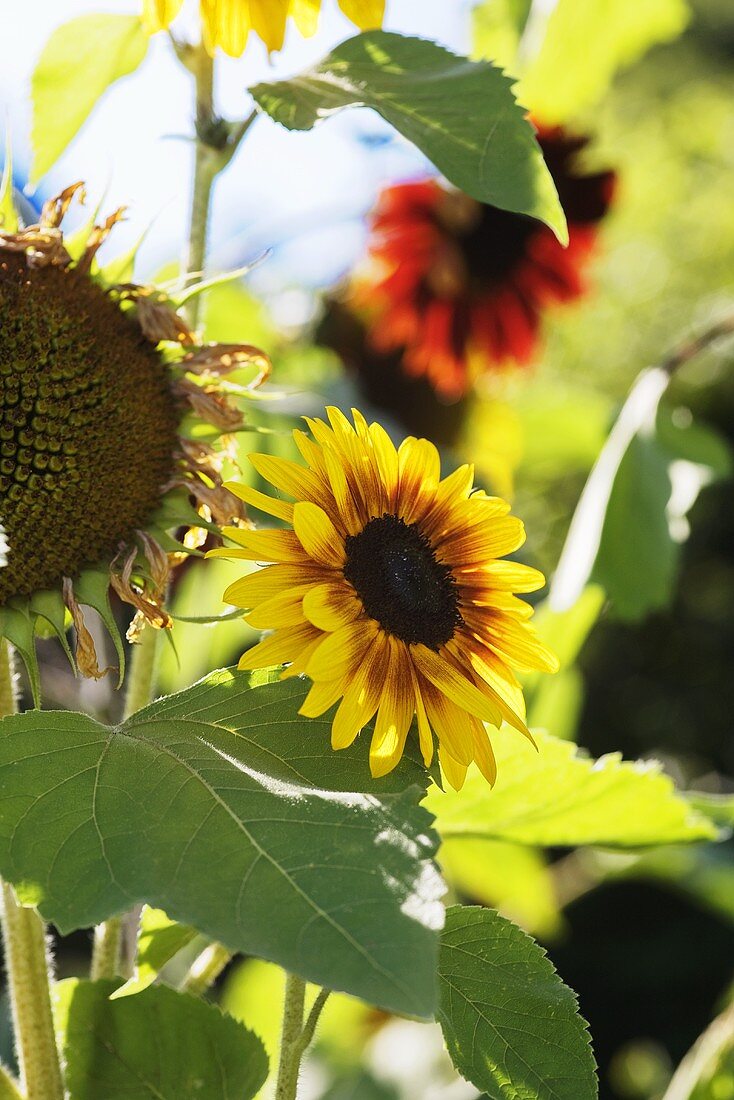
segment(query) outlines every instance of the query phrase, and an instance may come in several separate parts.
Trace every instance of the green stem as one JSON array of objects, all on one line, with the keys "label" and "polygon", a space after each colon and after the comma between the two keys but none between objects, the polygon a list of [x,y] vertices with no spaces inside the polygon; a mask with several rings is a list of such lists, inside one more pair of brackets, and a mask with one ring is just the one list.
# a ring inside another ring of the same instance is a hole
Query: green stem
[{"label": "green stem", "polygon": [[203,996],[214,983],[232,958],[232,953],[225,947],[216,943],[212,943],[205,948],[193,962],[182,982],[180,987],[182,991],[197,996]]},{"label": "green stem", "polygon": [[299,1062],[312,1042],[319,1019],[331,991],[323,987],[319,992],[314,1002],[304,1025],[300,1036],[294,1050]]},{"label": "green stem", "polygon": [[[213,184],[220,167],[220,153],[212,144],[214,127],[217,121],[214,109],[214,60],[201,44],[196,49],[191,66],[195,78],[196,100],[196,146],[193,185],[191,202],[187,253],[185,259],[185,275],[203,273],[206,257],[209,217]],[[198,296],[191,299],[187,306],[187,318],[192,328],[197,326],[200,301]]]},{"label": "green stem", "polygon": [[300,1055],[298,1051],[298,1045],[303,1029],[303,1018],[306,986],[304,980],[287,973],[286,980],[279,1064],[275,1096],[275,1100],[296,1100],[300,1062]]},{"label": "green stem", "polygon": [[133,647],[130,671],[127,681],[123,720],[126,720],[151,702],[154,696],[159,648],[162,632],[147,625],[141,635],[140,642]]},{"label": "green stem", "polygon": [[[161,632],[149,626],[143,630],[140,641],[133,649],[126,685],[126,693],[123,720],[127,719],[151,702],[154,693]],[[112,918],[95,928],[90,975],[92,980],[111,979],[121,975],[121,958],[126,916]]]},{"label": "green stem", "polygon": [[92,981],[117,978],[120,973],[121,950],[122,940],[122,917],[117,916],[109,919],[95,928],[92,961],[90,975]]},{"label": "green stem", "polygon": [[[21,1078],[21,1088],[28,1100],[63,1100],[64,1092],[51,1005],[51,969],[47,950],[45,926],[35,909],[20,905],[11,886],[2,882],[4,948],[13,1017],[17,1055]],[[12,656],[8,642],[3,640],[0,645],[0,717],[16,712]],[[0,1095],[13,1096],[14,1083],[4,1072],[0,1080]]]}]

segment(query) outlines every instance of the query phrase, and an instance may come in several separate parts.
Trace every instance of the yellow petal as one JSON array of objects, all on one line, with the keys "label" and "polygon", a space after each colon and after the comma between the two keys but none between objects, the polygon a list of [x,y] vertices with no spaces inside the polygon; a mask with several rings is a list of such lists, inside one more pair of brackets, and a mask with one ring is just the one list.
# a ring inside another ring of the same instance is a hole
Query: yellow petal
[{"label": "yellow petal", "polygon": [[237,668],[247,670],[270,667],[294,660],[304,646],[312,642],[315,632],[309,623],[307,626],[285,628],[266,638],[242,655]]},{"label": "yellow petal", "polygon": [[509,591],[520,593],[532,592],[543,587],[546,583],[544,574],[538,570],[516,562],[503,560],[490,562],[473,572],[461,573],[460,583],[485,587],[492,587],[496,586]]},{"label": "yellow petal", "polygon": [[407,655],[404,644],[393,638],[388,638],[389,654],[387,671],[370,750],[370,766],[372,776],[376,778],[388,774],[396,766],[403,754],[406,739],[415,710],[415,698],[412,692]]},{"label": "yellow petal", "polygon": [[399,472],[398,453],[392,441],[382,426],[375,422],[368,428],[372,440],[376,462],[384,488],[387,511],[394,512],[397,506],[397,498],[399,483]]},{"label": "yellow petal", "polygon": [[343,693],[344,684],[339,680],[313,684],[298,712],[302,716],[309,718],[315,718],[320,716],[330,709]]},{"label": "yellow petal", "polygon": [[[446,656],[441,656],[425,646],[419,644],[411,647],[413,658],[419,671],[435,688],[463,710],[493,725],[499,725],[501,720],[497,704],[491,701],[478,689],[469,676],[460,672],[454,667]],[[426,700],[430,720],[433,724],[427,698]]]},{"label": "yellow petal", "polygon": [[271,630],[282,627],[295,626],[306,622],[303,609],[304,588],[283,592],[259,604],[256,609],[246,614],[246,622],[257,629]]},{"label": "yellow petal", "polygon": [[474,739],[474,759],[482,774],[490,786],[494,786],[497,774],[497,765],[488,732],[479,720],[472,719],[472,728]]},{"label": "yellow petal", "polygon": [[408,663],[411,677],[412,688],[415,701],[415,707],[419,738],[419,743],[425,766],[429,767],[433,760],[434,746],[433,736],[428,719],[417,674],[411,658]]},{"label": "yellow petal", "polygon": [[238,57],[244,52],[251,27],[249,4],[248,0],[200,0],[200,8],[204,42],[208,51],[212,54],[217,47],[222,48],[229,56]]},{"label": "yellow petal", "polygon": [[293,0],[291,9],[291,13],[299,31],[304,37],[309,37],[316,33],[318,26],[318,22],[321,0]]},{"label": "yellow petal", "polygon": [[362,30],[381,28],[384,16],[385,0],[339,0],[339,6],[346,16],[357,26]]},{"label": "yellow petal", "polygon": [[427,440],[408,437],[402,443],[398,451],[399,473],[398,514],[408,523],[422,519],[433,505],[440,475],[440,459],[435,446]]},{"label": "yellow petal", "polygon": [[514,668],[524,672],[541,671],[552,673],[557,672],[560,666],[558,658],[540,639],[532,627],[526,623],[521,623],[506,616],[497,620],[496,629],[484,635],[484,641],[488,644]]},{"label": "yellow petal", "polygon": [[295,504],[293,514],[294,531],[304,549],[310,557],[321,564],[338,569],[342,568],[346,560],[344,540],[324,511],[312,502],[300,502]]},{"label": "yellow petal", "polygon": [[[280,50],[284,42],[286,22],[289,14],[290,0],[249,0],[251,12],[250,16],[253,29],[265,44],[269,53]],[[242,4],[242,0],[234,1]]]},{"label": "yellow petal", "polygon": [[151,34],[167,28],[176,16],[182,6],[183,0],[143,0],[142,20],[145,30]]},{"label": "yellow petal", "polygon": [[247,485],[234,481],[224,482],[224,487],[244,502],[267,514],[272,515],[291,524],[293,515],[293,504],[272,498]]},{"label": "yellow petal", "polygon": [[452,788],[457,791],[462,789],[465,779],[467,770],[467,765],[461,764],[455,760],[445,748],[439,747],[439,756],[441,771]]},{"label": "yellow petal", "polygon": [[375,620],[365,619],[341,627],[323,640],[309,662],[305,672],[315,681],[332,680],[345,676],[358,663],[377,634],[379,628]]},{"label": "yellow petal", "polygon": [[427,684],[422,692],[428,719],[437,736],[440,746],[444,746],[454,759],[467,766],[473,758],[473,738],[471,728],[471,716],[453,702],[440,691]]},{"label": "yellow petal", "polygon": [[353,535],[362,530],[365,524],[365,520],[356,502],[351,489],[341,460],[333,452],[327,451],[324,454],[328,479],[338,515],[344,528],[348,534]]},{"label": "yellow petal", "polygon": [[277,488],[291,496],[300,500],[311,500],[320,504],[324,494],[321,479],[312,471],[290,460],[270,455],[253,453],[248,456],[251,463],[260,475]]},{"label": "yellow petal", "polygon": [[377,709],[383,689],[387,668],[387,657],[388,651],[386,636],[382,633],[375,638],[364,656],[355,667],[350,682],[333,720],[331,742],[334,749],[346,748],[352,743],[359,732],[371,719]]},{"label": "yellow petal", "polygon": [[324,631],[333,632],[357,619],[363,612],[362,603],[356,596],[350,586],[343,582],[338,582],[311,587],[304,597],[302,606],[305,617],[315,626]]},{"label": "yellow petal", "polygon": [[518,549],[525,542],[525,532],[523,523],[515,516],[505,516],[492,519],[474,529],[459,531],[454,535],[447,537],[436,550],[437,559],[454,567],[486,564],[490,559],[501,557]]},{"label": "yellow petal", "polygon": [[262,562],[289,563],[308,563],[309,557],[293,530],[271,530],[253,531],[232,527],[223,527],[222,533],[233,541],[250,555],[251,560]]},{"label": "yellow petal", "polygon": [[223,597],[224,601],[237,607],[252,608],[259,603],[295,586],[301,587],[309,583],[323,583],[324,577],[323,571],[314,566],[299,566],[279,564],[269,566],[251,573],[233,582],[225,591]]}]

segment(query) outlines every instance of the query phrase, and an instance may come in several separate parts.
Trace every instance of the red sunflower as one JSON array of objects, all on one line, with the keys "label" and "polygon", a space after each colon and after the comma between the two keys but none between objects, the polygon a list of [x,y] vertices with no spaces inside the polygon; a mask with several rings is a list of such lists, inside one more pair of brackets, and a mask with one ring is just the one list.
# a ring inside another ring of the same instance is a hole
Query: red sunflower
[{"label": "red sunflower", "polygon": [[369,312],[370,341],[377,352],[401,351],[404,368],[412,376],[425,376],[442,396],[453,401],[467,391],[472,374],[509,363],[528,363],[538,343],[542,314],[549,304],[575,299],[585,291],[583,270],[613,196],[616,175],[611,171],[583,174],[575,160],[589,140],[557,128],[539,130],[537,136],[568,221],[569,245],[563,249],[550,229],[534,219],[483,204],[432,179],[392,186],[383,191],[373,216],[369,273],[360,280],[352,300]]}]

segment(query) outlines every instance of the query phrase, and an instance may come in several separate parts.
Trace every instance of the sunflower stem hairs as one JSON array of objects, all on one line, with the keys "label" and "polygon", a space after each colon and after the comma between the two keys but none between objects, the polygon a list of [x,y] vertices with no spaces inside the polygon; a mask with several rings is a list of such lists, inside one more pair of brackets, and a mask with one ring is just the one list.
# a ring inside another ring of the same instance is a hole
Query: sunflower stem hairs
[{"label": "sunflower stem hairs", "polygon": [[[229,397],[247,391],[230,377],[241,367],[256,370],[256,383],[268,374],[268,358],[248,345],[202,345],[166,295],[154,287],[119,281],[132,265],[131,256],[100,269],[96,254],[124,212],[117,210],[99,226],[92,220],[75,237],[65,237],[60,225],[72,201],[83,198],[82,184],[75,184],[45,204],[38,224],[0,232],[0,325],[4,333],[0,353],[0,633],[18,649],[28,667],[35,700],[39,689],[34,633],[51,628],[66,650],[66,610],[76,629],[76,666],[85,676],[103,676],[82,609],[85,603],[100,612],[116,645],[122,678],[125,654],[108,601],[109,586],[137,611],[127,638],[136,642],[145,624],[161,629],[172,625],[164,599],[171,567],[196,550],[197,534],[214,523],[242,522],[245,510],[221,485],[229,434],[243,426],[242,414]],[[179,543],[170,532],[187,526],[191,532]],[[220,383],[227,374],[227,393]]]},{"label": "sunflower stem hairs", "polygon": [[312,435],[296,429],[293,436],[306,465],[259,453],[249,457],[258,474],[296,502],[273,498],[241,483],[225,484],[240,500],[291,525],[290,529],[256,531],[225,527],[222,533],[236,545],[212,550],[210,555],[271,563],[233,583],[224,593],[225,600],[246,610],[250,625],[273,632],[243,655],[238,667],[248,670],[285,663],[284,678],[304,674],[314,682],[299,713],[316,718],[339,702],[332,724],[332,748],[349,746],[363,727],[376,716],[370,751],[370,769],[376,778],[390,772],[400,760],[414,717],[425,766],[432,764],[436,736],[441,769],[452,787],[461,788],[468,766],[473,760],[491,785],[497,777],[489,729],[497,731],[504,722],[532,740],[524,719],[524,700],[515,671],[555,671],[559,663],[527,624],[533,608],[513,594],[541,588],[545,578],[536,569],[500,558],[517,550],[525,540],[524,528],[504,501],[473,488],[473,468],[465,464],[441,480],[439,453],[430,441],[408,437],[397,451],[384,430],[353,409],[353,424],[337,408],[328,408],[328,421],[305,418]]}]

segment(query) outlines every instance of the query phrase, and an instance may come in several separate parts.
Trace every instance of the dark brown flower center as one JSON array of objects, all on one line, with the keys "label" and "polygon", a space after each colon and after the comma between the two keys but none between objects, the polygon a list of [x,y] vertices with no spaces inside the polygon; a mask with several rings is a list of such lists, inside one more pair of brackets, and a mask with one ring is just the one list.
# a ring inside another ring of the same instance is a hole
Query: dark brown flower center
[{"label": "dark brown flower center", "polygon": [[343,574],[356,590],[368,615],[380,623],[384,630],[410,644],[421,643],[435,650],[450,640],[461,620],[457,589],[449,567],[437,561],[429,541],[415,524],[406,524],[403,519],[390,513],[369,521],[359,534],[346,537],[347,560]]},{"label": "dark brown flower center", "polygon": [[162,489],[173,471],[179,415],[164,366],[131,319],[87,276],[57,266],[29,267],[24,256],[0,249],[0,522],[9,546],[7,565],[0,568],[0,603],[58,585],[64,575],[73,577],[86,565],[110,558],[124,539],[144,525],[160,501]]}]

